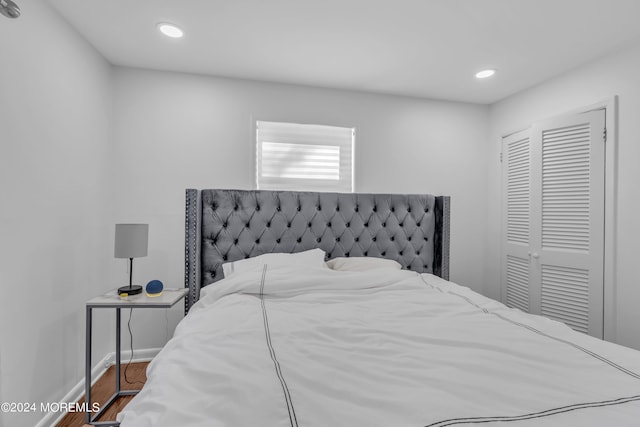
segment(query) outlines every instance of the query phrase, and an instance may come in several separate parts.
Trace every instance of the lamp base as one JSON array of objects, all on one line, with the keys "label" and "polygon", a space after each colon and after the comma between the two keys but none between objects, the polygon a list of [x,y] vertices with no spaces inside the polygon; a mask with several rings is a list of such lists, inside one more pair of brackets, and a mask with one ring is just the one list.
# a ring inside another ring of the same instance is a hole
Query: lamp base
[{"label": "lamp base", "polygon": [[132,285],[134,286],[126,286],[118,288],[118,293],[119,295],[124,294],[133,295],[140,294],[142,291],[142,286],[136,285]]}]

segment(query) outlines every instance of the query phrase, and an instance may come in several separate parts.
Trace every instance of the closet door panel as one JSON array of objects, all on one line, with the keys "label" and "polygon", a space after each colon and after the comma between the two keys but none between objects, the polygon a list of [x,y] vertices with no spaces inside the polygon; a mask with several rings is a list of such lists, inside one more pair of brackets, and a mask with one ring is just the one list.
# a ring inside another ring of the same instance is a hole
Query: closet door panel
[{"label": "closet door panel", "polygon": [[562,321],[575,329],[602,338],[603,312],[604,182],[604,111],[594,111],[565,118],[544,122],[534,126],[534,133],[540,144],[540,162],[539,177],[533,182],[532,191],[540,196],[540,217],[536,219],[540,232],[540,244],[531,249],[537,254],[535,268],[540,271],[540,314]]},{"label": "closet door panel", "polygon": [[531,152],[530,129],[508,136],[503,141],[503,187],[506,193],[504,198],[503,213],[504,219],[503,224],[503,283],[507,285],[503,287],[503,299],[507,306],[529,312],[530,308],[529,284],[530,280],[529,257],[530,234],[531,182]]}]

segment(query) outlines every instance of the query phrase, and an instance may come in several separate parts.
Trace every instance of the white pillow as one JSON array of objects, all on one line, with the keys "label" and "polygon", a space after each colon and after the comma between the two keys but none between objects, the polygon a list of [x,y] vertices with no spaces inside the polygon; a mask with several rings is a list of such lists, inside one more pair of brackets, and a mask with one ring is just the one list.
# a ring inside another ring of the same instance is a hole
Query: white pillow
[{"label": "white pillow", "polygon": [[228,277],[233,274],[246,271],[253,270],[259,268],[266,264],[270,266],[278,266],[299,265],[304,266],[326,268],[325,260],[325,252],[318,248],[310,250],[296,253],[268,253],[254,257],[226,263],[222,264],[224,277]]},{"label": "white pillow", "polygon": [[400,270],[402,265],[393,260],[373,257],[338,257],[330,260],[326,263],[329,268],[339,271],[366,271],[374,269],[393,269]]}]

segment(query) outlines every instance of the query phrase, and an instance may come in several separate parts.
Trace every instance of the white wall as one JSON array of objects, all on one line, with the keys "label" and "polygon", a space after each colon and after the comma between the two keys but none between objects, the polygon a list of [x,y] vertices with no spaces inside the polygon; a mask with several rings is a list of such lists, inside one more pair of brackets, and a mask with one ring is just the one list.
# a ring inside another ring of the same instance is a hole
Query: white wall
[{"label": "white wall", "polygon": [[[22,17],[16,21],[0,17],[1,62],[0,69],[0,216],[0,277],[2,293],[0,300],[0,402],[58,402],[84,375],[84,301],[109,288],[109,263],[112,256],[110,177],[112,100],[111,93],[111,67],[42,1],[21,2]],[[0,414],[0,425],[16,427],[33,426],[44,414],[37,412],[26,414]],[[111,329],[98,325],[95,350],[98,360],[110,351],[104,337]]]},{"label": "white wall", "polygon": [[640,44],[620,51],[502,101],[492,106],[491,111],[489,173],[489,233],[485,280],[488,295],[498,299],[500,290],[499,253],[501,168],[498,157],[502,135],[537,121],[605,100],[613,95],[619,95],[619,115],[618,168],[616,174],[618,189],[617,195],[616,276],[615,302],[616,312],[612,314],[618,335],[613,337],[616,342],[640,349],[640,335],[637,327],[640,323],[640,311],[637,307],[640,300],[640,289],[637,270],[638,242],[640,235],[640,222],[636,219],[640,208],[638,185],[640,181],[640,169],[637,164],[640,159]]},{"label": "white wall", "polygon": [[[254,123],[255,119],[349,126],[356,126],[355,187],[359,192],[398,192],[443,194],[452,196],[452,279],[482,292],[484,226],[486,214],[488,107],[484,106],[303,87],[123,68],[115,69],[115,172],[114,205],[116,221],[141,221],[150,223],[149,257],[135,261],[141,284],[156,277],[169,286],[182,286],[184,254],[184,189],[189,188],[254,188]],[[137,326],[148,331],[137,340],[136,348],[155,347],[163,344],[165,322],[162,313],[141,313]]]}]

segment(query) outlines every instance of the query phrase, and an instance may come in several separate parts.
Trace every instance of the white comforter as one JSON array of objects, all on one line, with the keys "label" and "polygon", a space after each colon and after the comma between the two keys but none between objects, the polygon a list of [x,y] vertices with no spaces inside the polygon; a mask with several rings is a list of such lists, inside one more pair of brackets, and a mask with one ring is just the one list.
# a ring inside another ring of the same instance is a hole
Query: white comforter
[{"label": "white comforter", "polygon": [[339,272],[328,269],[281,267],[246,273],[239,273],[204,289],[201,299],[178,326],[175,335],[148,367],[148,382],[119,416],[123,427],[236,426],[340,426],[437,427],[454,425],[515,426],[640,426],[640,353],[577,333],[562,324],[513,310],[464,288],[431,275],[393,270],[376,270],[364,273]]}]

